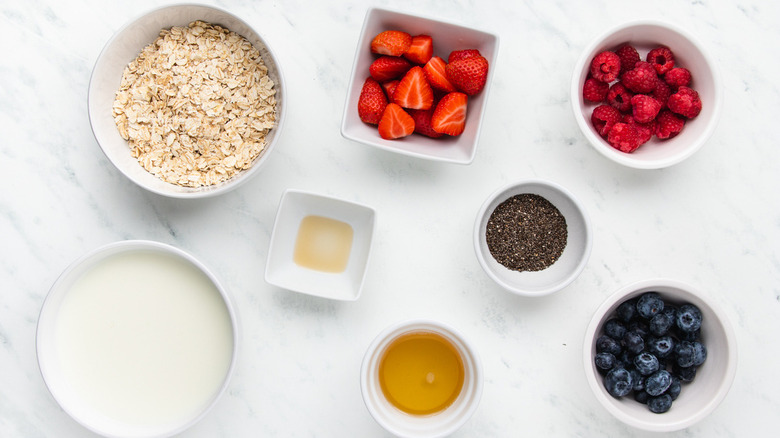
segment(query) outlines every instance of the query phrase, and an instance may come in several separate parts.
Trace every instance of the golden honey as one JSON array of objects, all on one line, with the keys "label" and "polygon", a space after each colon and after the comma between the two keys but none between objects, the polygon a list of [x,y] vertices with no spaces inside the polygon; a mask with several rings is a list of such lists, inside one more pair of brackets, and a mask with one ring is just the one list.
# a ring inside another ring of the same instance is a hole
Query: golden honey
[{"label": "golden honey", "polygon": [[379,379],[381,389],[386,399],[394,406],[404,412],[415,415],[430,415],[444,410],[456,400],[463,387],[465,374],[463,360],[456,348],[447,338],[435,332],[420,331],[401,335],[390,343],[381,357],[379,365]]},{"label": "golden honey", "polygon": [[325,272],[334,273],[343,272],[347,266],[351,250],[353,238],[353,230],[350,225],[341,221],[317,215],[310,215],[303,218],[300,224],[293,253],[293,259],[296,264],[307,268]]}]

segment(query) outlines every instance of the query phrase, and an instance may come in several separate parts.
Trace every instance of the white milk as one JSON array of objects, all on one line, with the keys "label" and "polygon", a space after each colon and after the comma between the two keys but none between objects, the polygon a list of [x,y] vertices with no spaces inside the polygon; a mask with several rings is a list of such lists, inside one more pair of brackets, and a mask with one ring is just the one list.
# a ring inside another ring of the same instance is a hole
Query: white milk
[{"label": "white milk", "polygon": [[208,405],[219,390],[229,370],[233,346],[233,334],[230,316],[219,292],[207,276],[185,260],[163,253],[148,251],[136,251],[113,256],[93,267],[73,284],[62,303],[57,319],[55,340],[63,377],[86,410],[120,423],[157,427],[182,421],[197,414]]}]

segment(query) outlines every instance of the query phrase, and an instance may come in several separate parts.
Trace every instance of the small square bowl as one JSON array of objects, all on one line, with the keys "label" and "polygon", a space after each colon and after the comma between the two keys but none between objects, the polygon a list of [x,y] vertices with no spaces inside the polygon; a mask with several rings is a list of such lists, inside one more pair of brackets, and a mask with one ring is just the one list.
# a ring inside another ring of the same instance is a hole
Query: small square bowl
[{"label": "small square bowl", "polygon": [[[275,221],[269,248],[265,273],[265,280],[270,284],[297,292],[336,300],[351,301],[357,300],[360,296],[371,252],[375,223],[375,211],[370,207],[349,201],[298,190],[288,189],[282,197]],[[345,269],[340,272],[327,272],[299,265],[294,259],[296,243],[302,221],[308,216],[318,216],[342,222],[350,226],[352,230],[352,241]]]},{"label": "small square bowl", "polygon": [[[643,20],[626,23],[615,27],[603,33],[586,47],[574,68],[571,85],[571,100],[575,119],[586,138],[597,151],[613,161],[629,167],[641,169],[654,169],[663,168],[679,163],[696,153],[711,136],[719,122],[723,97],[721,81],[717,65],[700,42],[687,32],[669,23]],[[675,56],[675,64],[690,70],[693,78],[691,85],[699,94],[703,104],[702,112],[695,118],[687,120],[683,131],[674,138],[663,140],[654,138],[631,153],[625,153],[614,148],[596,132],[591,123],[591,113],[597,105],[583,99],[583,85],[588,75],[590,63],[595,55],[605,50],[613,50],[625,43],[630,43],[638,50],[643,61],[649,50],[662,45],[670,48]]]},{"label": "small square bowl", "polygon": [[[486,104],[495,68],[499,40],[497,35],[471,28],[419,16],[406,14],[383,9],[371,8],[367,13],[357,46],[347,94],[341,130],[342,135],[348,139],[389,151],[430,160],[462,164],[469,164],[474,160]],[[469,96],[465,130],[460,136],[453,137],[447,136],[435,139],[416,134],[394,140],[384,140],[379,136],[376,126],[362,122],[357,111],[358,101],[364,81],[369,75],[369,67],[376,57],[370,50],[371,41],[376,35],[385,30],[401,30],[413,35],[427,34],[433,38],[434,55],[446,59],[450,51],[462,49],[477,49],[488,60],[489,66],[487,81],[483,90],[475,96]]]},{"label": "small square bowl", "polygon": [[[734,380],[737,364],[737,349],[734,331],[724,314],[705,294],[690,285],[671,279],[658,278],[641,281],[625,286],[608,297],[595,312],[586,330],[584,339],[583,358],[586,378],[597,400],[613,415],[621,421],[633,427],[654,432],[669,432],[687,428],[710,414],[725,398]],[[618,306],[622,303],[650,291],[657,292],[664,301],[678,306],[687,302],[698,307],[702,314],[701,340],[707,350],[706,360],[697,370],[693,381],[683,384],[678,398],[673,401],[671,409],[665,413],[657,414],[650,411],[647,406],[635,401],[632,394],[618,399],[610,395],[604,387],[603,380],[594,363],[597,338],[601,335],[605,322],[612,317]]]},{"label": "small square bowl", "polygon": [[[532,297],[539,297],[559,291],[576,279],[587,263],[592,248],[592,235],[590,222],[583,207],[571,193],[560,185],[545,180],[529,179],[511,183],[493,192],[483,204],[476,217],[473,238],[474,246],[477,258],[484,271],[497,283],[509,291],[521,296]],[[486,236],[487,224],[493,212],[501,203],[514,196],[527,193],[538,195],[546,199],[557,208],[566,221],[567,229],[567,243],[559,259],[545,269],[538,271],[516,271],[503,266],[493,257],[488,246]]]}]

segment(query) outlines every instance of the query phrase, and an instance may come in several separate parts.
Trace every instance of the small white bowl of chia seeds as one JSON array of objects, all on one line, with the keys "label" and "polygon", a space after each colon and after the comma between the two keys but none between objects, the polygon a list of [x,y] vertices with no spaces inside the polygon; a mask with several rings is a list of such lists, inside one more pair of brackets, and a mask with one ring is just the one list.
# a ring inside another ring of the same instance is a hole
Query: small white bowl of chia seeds
[{"label": "small white bowl of chia seeds", "polygon": [[491,194],[483,204],[476,217],[473,240],[477,258],[484,271],[498,284],[509,291],[522,296],[535,297],[551,294],[569,285],[582,271],[587,263],[592,245],[592,235],[590,222],[582,205],[569,191],[556,183],[537,179],[525,179],[503,186]]}]

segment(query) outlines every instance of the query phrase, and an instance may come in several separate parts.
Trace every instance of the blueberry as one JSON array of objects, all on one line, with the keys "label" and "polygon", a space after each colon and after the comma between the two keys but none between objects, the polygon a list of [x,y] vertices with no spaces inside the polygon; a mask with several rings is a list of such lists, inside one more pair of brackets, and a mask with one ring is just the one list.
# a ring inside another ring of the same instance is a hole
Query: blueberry
[{"label": "blueberry", "polygon": [[656,397],[650,397],[647,402],[648,407],[652,412],[657,413],[662,413],[666,412],[671,408],[672,402],[671,396],[668,394],[663,394]]},{"label": "blueberry", "polygon": [[646,405],[650,397],[646,391],[639,391],[634,393],[634,397],[635,401]]},{"label": "blueberry", "polygon": [[596,354],[594,361],[597,368],[602,374],[606,374],[606,372],[613,368],[617,363],[617,359],[613,354],[605,352],[600,353]]},{"label": "blueberry", "polygon": [[672,321],[675,321],[677,316],[677,311],[678,313],[677,307],[671,304],[667,303],[665,303],[662,313],[667,315],[671,317]]},{"label": "blueberry", "polygon": [[633,385],[632,389],[635,391],[644,391],[645,387],[645,377],[640,374],[635,368],[630,368],[629,371],[632,376]]},{"label": "blueberry", "polygon": [[642,336],[638,332],[634,331],[628,331],[622,339],[622,343],[625,350],[631,354],[636,355],[642,352],[645,348],[645,342]]},{"label": "blueberry", "polygon": [[695,353],[693,343],[686,341],[681,341],[675,346],[674,351],[674,356],[677,366],[685,368],[690,367],[694,365],[695,359],[694,357]]},{"label": "blueberry", "polygon": [[618,398],[627,395],[631,392],[633,385],[632,377],[629,371],[624,368],[617,367],[608,372],[604,380],[604,384],[606,389],[613,397]]},{"label": "blueberry", "polygon": [[677,327],[681,332],[688,333],[694,332],[700,328],[702,323],[702,315],[700,310],[695,305],[689,304],[684,304],[678,309],[676,321],[675,322]]},{"label": "blueberry", "polygon": [[668,389],[672,382],[672,376],[667,370],[659,370],[646,378],[645,383],[645,389],[648,394],[655,397],[660,395]]},{"label": "blueberry", "polygon": [[598,353],[603,352],[607,352],[617,356],[621,353],[622,348],[618,342],[612,338],[606,335],[602,335],[597,339],[596,344],[596,350]]},{"label": "blueberry", "polygon": [[658,313],[651,318],[649,325],[649,329],[652,334],[656,336],[662,336],[666,335],[669,330],[674,324],[674,320],[671,314],[663,313]]},{"label": "blueberry", "polygon": [[647,292],[641,295],[637,303],[637,311],[642,318],[651,319],[656,314],[663,311],[664,303],[659,294],[655,292]]},{"label": "blueberry", "polygon": [[666,358],[674,351],[675,343],[672,337],[668,336],[662,336],[662,337],[651,339],[647,344],[647,350],[654,355],[659,358]]},{"label": "blueberry", "polygon": [[668,394],[671,396],[672,400],[676,400],[679,395],[681,391],[681,383],[680,379],[674,376],[672,376],[672,382],[666,392]]},{"label": "blueberry", "polygon": [[675,363],[672,368],[672,372],[673,376],[677,377],[682,382],[689,382],[693,381],[696,375],[697,368],[693,366],[689,367],[681,367]]},{"label": "blueberry", "polygon": [[696,331],[692,332],[685,332],[678,330],[677,331],[678,336],[681,341],[687,341],[692,342],[697,340],[700,339],[701,335],[701,331],[702,330],[698,329]]},{"label": "blueberry", "polygon": [[695,341],[692,343],[693,347],[693,360],[694,358],[693,365],[698,366],[702,365],[705,361],[707,356],[707,350],[701,342]]},{"label": "blueberry", "polygon": [[633,331],[640,335],[643,339],[647,339],[650,334],[648,325],[645,321],[638,319],[630,321],[627,327],[628,331]]},{"label": "blueberry", "polygon": [[628,300],[620,304],[616,310],[617,317],[626,324],[635,317],[636,313],[636,304],[635,300]]},{"label": "blueberry", "polygon": [[622,322],[615,318],[607,320],[604,326],[604,333],[614,339],[618,340],[623,338],[627,331],[626,326]]},{"label": "blueberry", "polygon": [[639,373],[645,376],[647,376],[659,370],[659,363],[657,358],[653,355],[647,352],[643,352],[638,355],[634,358],[634,365]]}]

